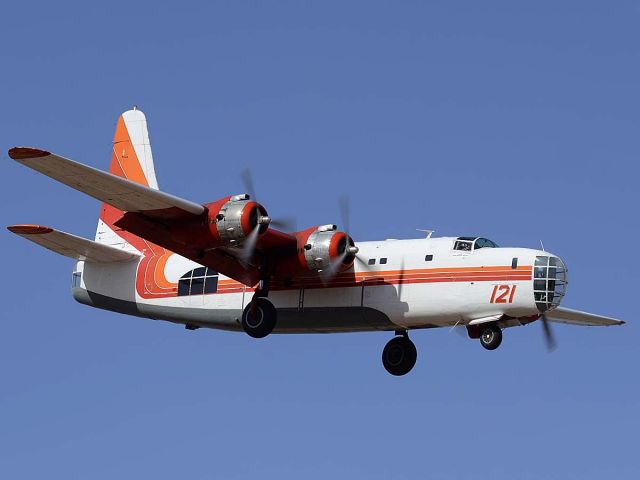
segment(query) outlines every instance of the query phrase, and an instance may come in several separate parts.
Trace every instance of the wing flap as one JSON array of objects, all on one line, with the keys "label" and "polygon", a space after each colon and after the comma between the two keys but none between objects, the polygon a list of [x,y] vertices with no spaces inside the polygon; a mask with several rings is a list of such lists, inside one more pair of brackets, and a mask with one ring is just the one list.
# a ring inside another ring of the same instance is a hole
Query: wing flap
[{"label": "wing flap", "polygon": [[206,209],[201,205],[146,186],[57,155],[47,151],[28,147],[15,147],[8,151],[9,156],[13,159],[22,164],[86,194],[111,205],[122,211],[136,212],[152,218],[171,219],[179,219],[201,215]]},{"label": "wing flap", "polygon": [[625,323],[624,321],[609,317],[597,315],[586,312],[560,307],[558,307],[547,314],[548,319],[553,322],[587,326],[604,326],[621,325]]},{"label": "wing flap", "polygon": [[71,258],[95,262],[106,263],[129,261],[137,259],[140,255],[96,242],[48,227],[36,225],[15,225],[7,227],[9,231],[52,251]]}]

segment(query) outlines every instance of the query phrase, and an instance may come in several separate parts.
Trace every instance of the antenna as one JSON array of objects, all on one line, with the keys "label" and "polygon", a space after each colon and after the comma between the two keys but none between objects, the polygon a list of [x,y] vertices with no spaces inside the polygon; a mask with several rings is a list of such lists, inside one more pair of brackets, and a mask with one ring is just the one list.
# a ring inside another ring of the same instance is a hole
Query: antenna
[{"label": "antenna", "polygon": [[426,238],[429,239],[435,231],[436,230],[424,229],[415,229],[418,231],[427,233],[427,234]]},{"label": "antenna", "polygon": [[546,251],[544,247],[544,245],[542,239],[540,239],[541,250],[544,251]]}]

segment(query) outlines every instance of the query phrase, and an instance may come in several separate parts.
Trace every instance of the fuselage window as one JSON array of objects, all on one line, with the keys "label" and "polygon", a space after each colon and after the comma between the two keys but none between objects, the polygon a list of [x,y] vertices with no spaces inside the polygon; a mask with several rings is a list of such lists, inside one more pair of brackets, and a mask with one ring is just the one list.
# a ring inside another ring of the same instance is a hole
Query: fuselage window
[{"label": "fuselage window", "polygon": [[376,261],[376,259],[374,258],[370,258],[368,261],[368,265],[375,265]]},{"label": "fuselage window", "polygon": [[178,296],[199,295],[213,293],[217,292],[218,272],[205,267],[199,267],[183,275],[178,283]]},{"label": "fuselage window", "polygon": [[433,255],[431,254],[429,254],[425,256],[425,261],[432,261],[433,259]]},{"label": "fuselage window", "polygon": [[380,264],[387,264],[387,258],[380,258]]},{"label": "fuselage window", "polygon": [[515,256],[512,260],[511,268],[513,269],[517,269],[518,263],[518,258],[516,257]]}]

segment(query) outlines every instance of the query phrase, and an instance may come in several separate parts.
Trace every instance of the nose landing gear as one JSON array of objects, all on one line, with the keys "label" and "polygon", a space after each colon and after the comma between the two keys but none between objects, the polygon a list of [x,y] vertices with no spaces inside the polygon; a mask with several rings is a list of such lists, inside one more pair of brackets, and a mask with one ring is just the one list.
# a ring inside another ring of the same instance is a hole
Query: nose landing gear
[{"label": "nose landing gear", "polygon": [[502,332],[500,328],[496,325],[488,325],[482,332],[480,335],[480,342],[483,347],[488,350],[493,350],[497,349],[500,345],[502,341]]},{"label": "nose landing gear", "polygon": [[417,351],[413,342],[409,339],[406,331],[403,331],[401,334],[395,337],[386,344],[382,354],[382,360],[384,368],[391,374],[397,376],[401,376],[407,374],[415,365],[417,358]]}]

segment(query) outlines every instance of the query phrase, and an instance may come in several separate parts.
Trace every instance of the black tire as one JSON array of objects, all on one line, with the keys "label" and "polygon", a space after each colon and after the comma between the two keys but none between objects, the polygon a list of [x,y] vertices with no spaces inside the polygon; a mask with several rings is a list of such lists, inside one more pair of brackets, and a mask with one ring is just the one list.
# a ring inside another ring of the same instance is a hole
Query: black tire
[{"label": "black tire", "polygon": [[255,312],[255,320],[252,316],[252,306],[250,302],[243,312],[241,324],[245,332],[250,336],[254,338],[263,338],[270,334],[275,327],[277,319],[277,311],[271,302],[265,298],[260,297],[256,299]]},{"label": "black tire", "polygon": [[502,332],[500,328],[496,325],[490,325],[483,330],[480,336],[480,342],[483,347],[488,350],[493,350],[497,349],[500,345],[502,341]]},{"label": "black tire", "polygon": [[411,371],[415,364],[417,359],[417,351],[413,342],[408,337],[398,336],[389,341],[384,348],[382,355],[382,360],[384,368],[391,374],[397,376],[401,376],[406,374]]}]

